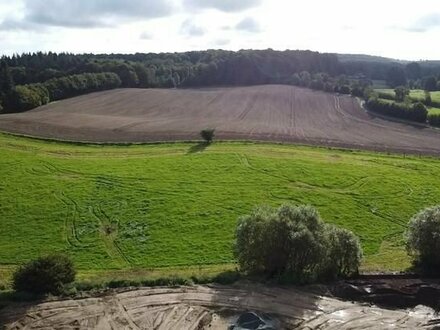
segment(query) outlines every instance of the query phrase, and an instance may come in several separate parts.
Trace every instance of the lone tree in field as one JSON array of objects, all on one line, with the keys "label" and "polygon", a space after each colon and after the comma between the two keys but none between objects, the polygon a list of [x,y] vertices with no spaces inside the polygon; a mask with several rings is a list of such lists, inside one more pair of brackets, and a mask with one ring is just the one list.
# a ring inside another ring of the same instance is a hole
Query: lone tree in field
[{"label": "lone tree in field", "polygon": [[201,137],[209,144],[210,142],[211,144],[215,135],[215,129],[203,129],[200,133]]},{"label": "lone tree in field", "polygon": [[415,264],[427,272],[440,273],[440,206],[433,207],[423,210],[414,216],[409,222],[408,228],[405,234],[406,238],[406,246],[409,253],[414,259]]},{"label": "lone tree in field", "polygon": [[58,294],[62,293],[64,286],[74,281],[76,272],[72,261],[67,256],[59,254],[54,254],[31,261],[21,266],[13,275],[13,287],[15,291],[27,292],[37,294],[44,294],[49,293],[54,294]]},{"label": "lone tree in field", "polygon": [[242,272],[263,274],[272,277],[288,279],[295,282],[302,282],[328,278],[346,277],[357,273],[361,261],[362,253],[358,238],[350,231],[325,224],[321,219],[317,210],[309,206],[294,206],[284,205],[277,209],[266,207],[256,208],[250,215],[240,218],[238,224],[236,232],[235,254]]}]

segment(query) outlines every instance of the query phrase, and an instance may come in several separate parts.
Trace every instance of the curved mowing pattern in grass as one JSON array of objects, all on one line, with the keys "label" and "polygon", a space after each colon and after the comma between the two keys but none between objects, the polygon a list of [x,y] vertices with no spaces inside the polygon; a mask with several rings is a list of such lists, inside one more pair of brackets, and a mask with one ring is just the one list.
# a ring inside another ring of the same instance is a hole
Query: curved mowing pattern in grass
[{"label": "curved mowing pattern in grass", "polygon": [[365,266],[369,269],[401,269],[409,264],[402,247],[402,234],[411,215],[423,207],[440,203],[440,160],[431,158],[407,158],[362,152],[355,152],[283,145],[240,143],[215,143],[206,148],[195,148],[194,144],[167,144],[140,146],[86,146],[39,141],[0,134],[0,220],[0,266],[13,265],[50,251],[65,251],[72,255],[78,267],[85,270],[151,268],[155,267],[229,263],[233,261],[231,246],[237,217],[250,211],[255,204],[267,203],[275,206],[285,202],[308,203],[316,206],[325,220],[352,230],[361,237],[366,256]]}]

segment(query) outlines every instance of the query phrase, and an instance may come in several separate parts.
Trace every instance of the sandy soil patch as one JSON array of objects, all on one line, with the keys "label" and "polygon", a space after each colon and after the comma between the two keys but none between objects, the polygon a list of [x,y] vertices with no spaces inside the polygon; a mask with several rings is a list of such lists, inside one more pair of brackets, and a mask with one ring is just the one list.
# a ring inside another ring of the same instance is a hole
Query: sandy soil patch
[{"label": "sandy soil patch", "polygon": [[431,309],[419,306],[413,309],[401,310],[385,309],[365,304],[347,302],[332,298],[320,296],[293,288],[272,288],[259,285],[242,283],[235,286],[202,286],[171,288],[149,288],[110,294],[100,297],[48,302],[33,306],[11,306],[0,311],[0,322],[6,325],[6,329],[162,329],[227,329],[228,325],[235,321],[240,314],[247,311],[270,314],[280,329],[433,329],[437,322]]}]

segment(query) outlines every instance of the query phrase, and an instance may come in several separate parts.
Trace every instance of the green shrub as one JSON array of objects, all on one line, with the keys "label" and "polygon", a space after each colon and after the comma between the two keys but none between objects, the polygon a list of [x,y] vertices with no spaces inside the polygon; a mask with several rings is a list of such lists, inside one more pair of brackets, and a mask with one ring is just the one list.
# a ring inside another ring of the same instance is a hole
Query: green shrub
[{"label": "green shrub", "polygon": [[351,92],[350,86],[348,85],[342,84],[344,85],[336,85],[335,90],[335,92],[342,94],[350,94]]},{"label": "green shrub", "polygon": [[426,122],[428,113],[427,109],[420,101],[412,105],[405,103],[387,102],[379,99],[375,97],[370,97],[367,102],[367,106],[370,110],[389,116],[420,122]]},{"label": "green shrub", "polygon": [[225,285],[230,284],[232,284],[238,281],[241,277],[240,273],[237,271],[226,271],[213,276],[204,275],[200,276],[193,276],[191,277],[191,281],[195,284],[201,284],[216,283]]},{"label": "green shrub", "polygon": [[335,88],[334,84],[330,82],[326,82],[325,84],[324,82],[324,91],[329,92],[334,92]]},{"label": "green shrub", "polygon": [[236,282],[240,279],[240,273],[237,271],[225,271],[227,272],[223,272],[213,277],[211,282],[225,285],[228,284],[232,284]]},{"label": "green shrub", "polygon": [[200,132],[200,136],[208,143],[211,143],[214,137],[215,133],[215,129],[204,129]]},{"label": "green shrub", "polygon": [[154,279],[149,279],[141,281],[142,285],[145,286],[153,287],[158,286],[175,286],[186,285],[190,285],[192,284],[190,280],[191,279],[181,277],[173,276],[171,277],[160,278]]},{"label": "green shrub", "polygon": [[8,112],[21,112],[29,110],[45,104],[49,102],[48,92],[46,88],[40,84],[36,84],[32,85],[24,85],[16,86],[6,98],[5,101],[6,108]]},{"label": "green shrub", "polygon": [[141,282],[140,281],[122,280],[111,280],[111,281],[107,283],[107,287],[110,288],[133,287],[137,287],[141,286]]},{"label": "green shrub", "polygon": [[41,257],[22,266],[13,274],[13,287],[15,291],[20,291],[38,294],[44,294],[48,293],[55,294],[59,294],[62,292],[65,285],[73,282],[75,278],[75,270],[72,261],[65,255],[54,254],[45,257]]},{"label": "green shrub", "polygon": [[428,115],[428,123],[433,126],[437,126],[440,127],[440,113],[431,113],[429,114]]},{"label": "green shrub", "polygon": [[328,277],[348,277],[357,274],[362,257],[362,251],[359,239],[352,232],[342,228],[338,228],[334,226],[327,226],[328,237],[329,241],[328,260],[329,262],[327,271]]},{"label": "green shrub", "polygon": [[75,282],[73,285],[74,288],[78,291],[84,291],[99,290],[104,288],[106,286],[102,283],[86,282]]},{"label": "green shrub", "polygon": [[393,101],[397,98],[395,98],[395,94],[393,93],[386,92],[382,92],[378,91],[380,92],[376,92],[378,98],[390,100],[394,100]]},{"label": "green shrub", "polygon": [[365,90],[368,87],[365,87],[357,83],[354,83],[351,87],[351,95],[357,97],[363,97]]},{"label": "green shrub", "polygon": [[406,240],[406,246],[409,253],[414,258],[414,262],[425,270],[431,272],[440,273],[440,206],[433,207],[423,210],[414,216],[409,222],[408,228],[405,234]]},{"label": "green shrub", "polygon": [[408,95],[409,95],[410,91],[406,86],[398,86],[400,87],[396,87],[394,91],[395,93],[395,97],[396,101],[401,102],[403,102]]},{"label": "green shrub", "polygon": [[362,95],[365,100],[369,100],[370,98],[375,99],[377,99],[379,96],[377,92],[373,89],[370,87],[366,87],[368,88],[365,88],[363,95]]},{"label": "green shrub", "polygon": [[424,94],[425,94],[424,99],[424,104],[427,106],[431,106],[432,104],[432,99],[431,95],[429,91],[425,91]]},{"label": "green shrub", "polygon": [[284,205],[277,209],[262,207],[256,209],[248,216],[240,218],[236,232],[235,254],[241,270],[248,273],[261,273],[270,277],[289,278],[293,281],[300,282],[311,281],[324,277],[348,276],[357,273],[362,253],[357,238],[351,232],[337,229],[324,223],[315,209],[309,206],[292,206]]}]

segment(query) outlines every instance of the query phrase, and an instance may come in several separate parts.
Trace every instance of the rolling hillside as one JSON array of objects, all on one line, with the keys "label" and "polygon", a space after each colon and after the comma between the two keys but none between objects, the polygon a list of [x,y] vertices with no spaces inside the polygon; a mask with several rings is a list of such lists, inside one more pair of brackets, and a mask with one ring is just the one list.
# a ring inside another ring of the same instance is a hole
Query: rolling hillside
[{"label": "rolling hillside", "polygon": [[440,154],[440,132],[436,130],[384,120],[365,112],[356,99],[346,96],[341,96],[288,86],[274,85],[263,85],[250,87],[190,89],[121,89],[90,94],[52,103],[24,113],[0,115],[0,130],[40,137],[66,140],[98,142],[138,142],[188,140],[199,139],[200,130],[209,127],[215,128],[218,139],[239,139],[296,142],[305,144],[350,147],[376,150],[436,154]]}]

